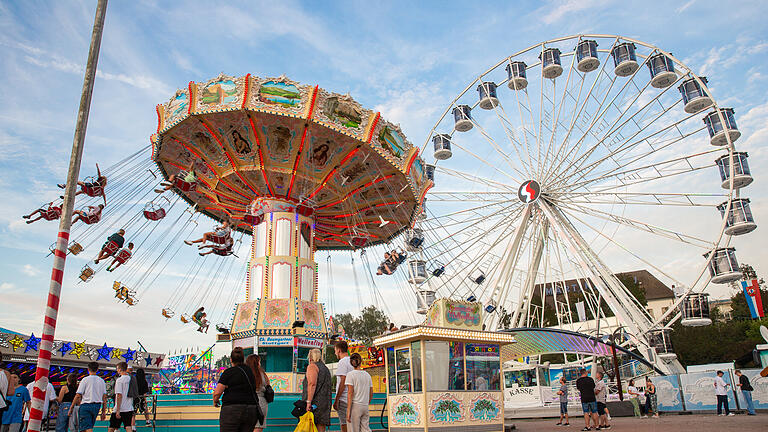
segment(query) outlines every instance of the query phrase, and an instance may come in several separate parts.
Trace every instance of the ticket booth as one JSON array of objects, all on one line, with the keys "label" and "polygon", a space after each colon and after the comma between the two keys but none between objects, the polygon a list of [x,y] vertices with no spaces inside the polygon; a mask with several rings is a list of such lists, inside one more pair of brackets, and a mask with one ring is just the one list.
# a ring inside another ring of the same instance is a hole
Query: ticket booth
[{"label": "ticket booth", "polygon": [[514,342],[514,336],[503,333],[482,331],[482,305],[478,303],[440,299],[433,303],[423,324],[384,335],[374,340],[375,345],[384,349],[387,375],[387,401],[389,430],[393,431],[405,428],[409,431],[452,431],[473,432],[504,431],[504,411],[500,355],[502,346]]}]

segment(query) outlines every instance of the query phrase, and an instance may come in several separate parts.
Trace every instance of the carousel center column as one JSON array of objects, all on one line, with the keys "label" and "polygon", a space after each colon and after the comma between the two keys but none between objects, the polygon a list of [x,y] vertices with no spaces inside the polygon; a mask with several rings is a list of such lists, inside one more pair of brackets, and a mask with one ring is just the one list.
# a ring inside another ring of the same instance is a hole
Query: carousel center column
[{"label": "carousel center column", "polygon": [[249,279],[247,299],[297,299],[305,301],[317,302],[316,275],[316,266],[313,247],[314,227],[313,212],[311,208],[302,206],[290,201],[277,198],[259,198],[252,203],[251,213],[254,217],[252,253],[249,265]]}]

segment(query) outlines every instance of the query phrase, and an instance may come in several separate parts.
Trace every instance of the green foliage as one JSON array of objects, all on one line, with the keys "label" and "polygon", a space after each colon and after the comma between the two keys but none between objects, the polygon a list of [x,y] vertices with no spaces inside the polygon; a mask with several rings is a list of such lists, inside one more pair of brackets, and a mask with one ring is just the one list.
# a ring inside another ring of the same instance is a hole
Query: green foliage
[{"label": "green foliage", "polygon": [[671,338],[674,351],[683,366],[698,364],[730,362],[747,354],[754,350],[756,344],[765,343],[759,333],[759,325],[768,325],[768,319],[760,320],[737,320],[725,322],[716,322],[709,326],[699,327],[686,327],[676,323]]},{"label": "green foliage", "polygon": [[220,368],[224,367],[225,368],[232,366],[231,365],[230,357],[228,355],[224,355],[224,356],[215,361],[215,366],[216,368]]},{"label": "green foliage", "polygon": [[490,401],[486,399],[481,399],[483,400],[480,400],[475,404],[474,409],[478,411],[484,410],[488,411],[492,411],[495,409],[494,405]]},{"label": "green foliage", "polygon": [[627,288],[642,305],[646,306],[647,304],[646,294],[644,288],[639,283],[635,282],[634,278],[626,274],[620,274],[616,276],[622,284]]},{"label": "green foliage", "polygon": [[367,345],[372,343],[373,338],[384,333],[388,327],[389,319],[383,311],[372,305],[362,309],[359,316],[354,316],[349,313],[339,314],[334,316],[334,322],[343,326],[348,339],[357,340],[361,341]]}]

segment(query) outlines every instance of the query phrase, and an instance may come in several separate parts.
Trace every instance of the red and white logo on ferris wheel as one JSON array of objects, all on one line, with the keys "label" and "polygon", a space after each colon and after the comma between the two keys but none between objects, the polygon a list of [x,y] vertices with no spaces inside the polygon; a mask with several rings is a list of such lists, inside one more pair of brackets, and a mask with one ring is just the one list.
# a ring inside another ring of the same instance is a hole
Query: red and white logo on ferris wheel
[{"label": "red and white logo on ferris wheel", "polygon": [[534,180],[529,180],[522,183],[518,190],[518,196],[521,201],[526,204],[534,202],[539,197],[540,193],[540,185]]}]

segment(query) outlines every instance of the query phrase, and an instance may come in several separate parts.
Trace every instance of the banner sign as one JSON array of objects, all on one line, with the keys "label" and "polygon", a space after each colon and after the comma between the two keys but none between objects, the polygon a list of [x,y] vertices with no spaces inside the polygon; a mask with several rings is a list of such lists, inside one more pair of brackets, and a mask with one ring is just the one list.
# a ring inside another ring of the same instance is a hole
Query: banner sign
[{"label": "banner sign", "polygon": [[260,336],[258,339],[258,347],[281,346],[294,346],[293,336]]},{"label": "banner sign", "polygon": [[323,349],[323,341],[319,339],[315,339],[302,337],[297,337],[297,346],[306,347],[316,348]]}]

